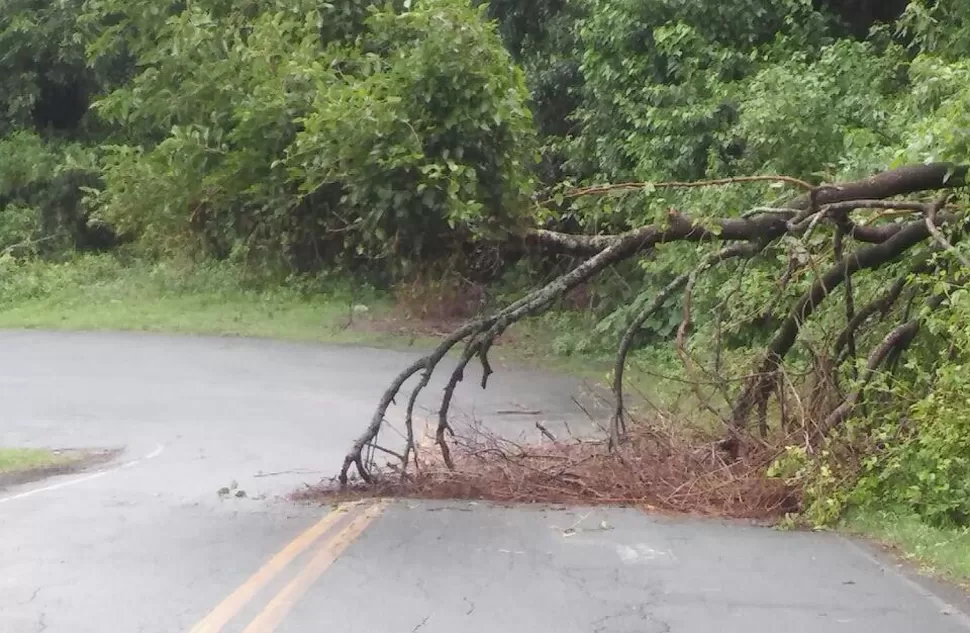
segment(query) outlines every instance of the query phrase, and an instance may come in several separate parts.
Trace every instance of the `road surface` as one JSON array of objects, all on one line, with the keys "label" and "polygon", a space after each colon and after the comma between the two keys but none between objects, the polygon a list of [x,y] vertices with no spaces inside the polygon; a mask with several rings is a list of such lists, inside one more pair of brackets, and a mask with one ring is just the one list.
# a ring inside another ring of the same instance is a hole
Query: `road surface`
[{"label": "road surface", "polygon": [[[123,448],[121,458],[103,468],[0,491],[0,633],[222,633],[535,632],[662,633],[848,631],[855,633],[953,633],[970,630],[962,599],[916,580],[865,548],[832,534],[784,533],[741,524],[652,517],[635,510],[574,508],[501,508],[479,503],[391,501],[328,508],[293,504],[282,495],[335,472],[349,443],[367,422],[382,388],[414,354],[371,349],[230,339],[131,334],[0,332],[0,445]],[[584,396],[579,385],[565,378],[506,368],[481,393],[472,375],[459,392],[458,411],[509,434],[533,427],[534,417],[503,413],[518,408],[581,431],[592,424],[571,398]]]}]

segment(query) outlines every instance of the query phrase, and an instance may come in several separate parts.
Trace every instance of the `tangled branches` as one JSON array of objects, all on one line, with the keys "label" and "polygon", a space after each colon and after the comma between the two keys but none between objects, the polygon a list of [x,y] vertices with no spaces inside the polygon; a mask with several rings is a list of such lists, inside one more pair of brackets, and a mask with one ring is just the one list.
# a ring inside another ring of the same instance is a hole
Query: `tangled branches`
[{"label": "tangled branches", "polygon": [[304,489],[295,496],[305,500],[343,500],[371,496],[388,496],[433,499],[467,499],[520,503],[577,503],[585,505],[637,505],[665,511],[761,520],[777,518],[797,508],[798,495],[780,481],[766,481],[761,475],[766,464],[775,456],[767,449],[733,462],[726,462],[716,451],[695,449],[698,444],[713,445],[659,420],[636,427],[622,445],[610,449],[606,440],[557,439],[549,433],[544,443],[524,445],[484,431],[471,437],[456,436],[451,454],[455,467],[449,468],[433,454],[424,453],[407,478],[392,477],[375,478],[374,483]]},{"label": "tangled branches", "polygon": [[[885,315],[899,298],[907,282],[902,278],[856,311],[852,277],[905,260],[913,260],[912,269],[935,265],[926,258],[927,251],[950,253],[959,264],[968,265],[945,232],[961,230],[967,220],[963,207],[947,205],[947,196],[934,201],[889,199],[963,187],[968,168],[945,163],[903,167],[856,182],[814,186],[794,178],[759,176],[695,183],[626,184],[597,186],[571,192],[570,197],[600,195],[615,190],[651,189],[662,187],[709,187],[750,182],[776,181],[807,190],[785,204],[738,217],[692,216],[671,208],[664,222],[613,235],[573,235],[536,228],[523,236],[525,242],[548,253],[564,253],[584,258],[574,268],[502,309],[465,324],[441,342],[437,348],[402,371],[384,393],[367,428],[347,454],[338,479],[346,485],[352,465],[366,483],[375,481],[363,453],[375,443],[390,407],[408,379],[420,373],[420,380],[409,396],[405,414],[406,448],[401,456],[403,473],[415,451],[413,415],[416,400],[448,353],[463,343],[458,361],[446,382],[437,418],[435,440],[447,470],[457,467],[448,442],[454,435],[448,420],[449,405],[469,363],[477,359],[483,367],[482,389],[493,371],[487,355],[498,338],[515,323],[548,310],[558,299],[615,264],[671,242],[720,243],[724,246],[703,256],[693,269],[676,277],[634,315],[619,344],[613,374],[614,405],[608,445],[617,450],[630,432],[624,416],[623,377],[627,358],[645,321],[684,291],[684,317],[677,335],[678,351],[686,364],[693,363],[685,347],[692,320],[690,305],[693,288],[702,275],[731,259],[756,260],[768,250],[806,239],[821,226],[831,227],[836,236],[828,268],[812,270],[816,279],[786,311],[734,397],[721,444],[729,459],[739,460],[746,442],[750,414],[757,409],[764,428],[770,397],[778,392],[779,378],[787,356],[805,326],[836,288],[844,287],[847,305],[843,327],[832,349],[832,357],[843,361],[855,354],[859,331],[879,314]],[[918,321],[910,320],[890,332],[870,353],[860,388],[842,399],[819,427],[824,434],[844,422],[860,401],[865,383],[891,350],[904,348],[917,333]],[[794,272],[789,269],[780,275],[786,284]],[[915,256],[911,252],[922,243],[930,245]],[[938,306],[944,300],[933,297],[927,303]]]}]

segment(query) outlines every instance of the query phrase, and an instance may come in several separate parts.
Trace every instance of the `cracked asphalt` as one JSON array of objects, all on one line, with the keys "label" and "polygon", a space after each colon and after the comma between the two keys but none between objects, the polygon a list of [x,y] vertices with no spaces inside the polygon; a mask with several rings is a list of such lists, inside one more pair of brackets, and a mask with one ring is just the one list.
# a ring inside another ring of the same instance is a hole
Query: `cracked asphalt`
[{"label": "cracked asphalt", "polygon": [[[480,631],[652,633],[851,631],[855,633],[953,633],[970,629],[963,595],[918,578],[868,548],[833,534],[786,533],[736,523],[653,517],[632,509],[504,507],[464,502],[430,503],[403,501],[339,511],[290,503],[281,495],[335,472],[349,443],[369,418],[383,387],[414,353],[239,339],[96,333],[0,332],[0,445],[123,448],[121,458],[101,469],[0,490],[0,633],[308,633],[334,629],[351,633]],[[536,418],[583,433],[594,427],[572,399],[590,399],[581,386],[566,378],[504,368],[481,393],[472,374],[458,393],[458,411],[506,434],[532,434]],[[429,390],[428,405],[441,388],[439,383]]]}]

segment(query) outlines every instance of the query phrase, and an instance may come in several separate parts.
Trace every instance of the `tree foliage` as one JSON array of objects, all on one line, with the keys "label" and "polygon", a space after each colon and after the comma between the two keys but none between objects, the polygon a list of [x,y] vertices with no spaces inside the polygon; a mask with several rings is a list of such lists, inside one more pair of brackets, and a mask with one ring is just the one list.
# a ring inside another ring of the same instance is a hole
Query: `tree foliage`
[{"label": "tree foliage", "polygon": [[[385,258],[389,262],[440,255],[461,241],[513,227],[525,201],[534,149],[523,76],[512,64],[493,28],[465,3],[441,0],[420,3],[405,12],[391,6],[362,10],[360,4],[252,3],[245,11],[202,2],[169,11],[162,28],[140,25],[145,8],[128,2],[101,8],[105,20],[127,10],[123,41],[135,52],[141,71],[131,82],[103,97],[94,106],[99,115],[142,143],[112,146],[105,170],[106,185],[100,201],[112,221],[164,245],[166,238],[203,238],[203,246],[219,257],[256,248],[276,252],[298,267],[340,260],[345,255]],[[141,39],[146,27],[153,37]]]}]

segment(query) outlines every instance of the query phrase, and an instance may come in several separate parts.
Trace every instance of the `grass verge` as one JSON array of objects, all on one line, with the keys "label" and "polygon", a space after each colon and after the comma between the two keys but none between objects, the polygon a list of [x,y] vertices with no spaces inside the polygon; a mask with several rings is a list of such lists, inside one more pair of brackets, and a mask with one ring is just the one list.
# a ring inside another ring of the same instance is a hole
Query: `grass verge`
[{"label": "grass verge", "polygon": [[71,460],[69,456],[47,449],[23,448],[0,448],[0,474],[7,474],[62,465]]},{"label": "grass verge", "polygon": [[120,449],[70,449],[56,450],[36,448],[26,448],[0,447],[0,489],[10,486],[23,484],[40,480],[53,476],[71,474],[109,461],[121,453]]},{"label": "grass verge", "polygon": [[892,551],[900,557],[917,566],[923,574],[941,578],[960,585],[965,589],[970,589],[970,528],[948,527],[944,528],[928,525],[914,516],[887,510],[857,510],[850,513],[843,522],[842,529],[848,533],[873,539]]},{"label": "grass verge", "polygon": [[38,262],[0,262],[0,328],[83,330],[130,330],[196,334],[251,336],[293,340],[392,345],[416,341],[394,334],[354,326],[374,311],[387,310],[387,300],[372,290],[355,291],[324,279],[273,279],[229,265],[216,264],[194,265],[177,262],[120,262],[111,256],[87,256],[62,264]]}]

